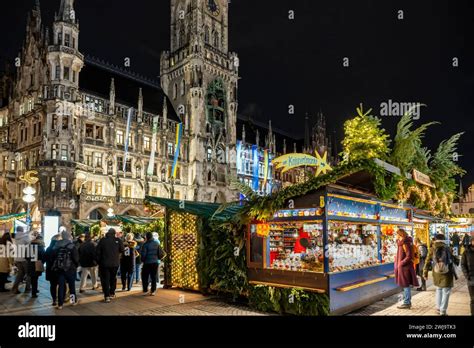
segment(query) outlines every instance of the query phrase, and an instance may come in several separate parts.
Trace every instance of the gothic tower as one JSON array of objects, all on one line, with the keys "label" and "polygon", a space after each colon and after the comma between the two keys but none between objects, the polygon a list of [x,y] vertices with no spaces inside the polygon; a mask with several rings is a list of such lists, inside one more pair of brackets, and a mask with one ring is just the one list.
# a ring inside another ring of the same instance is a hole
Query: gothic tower
[{"label": "gothic tower", "polygon": [[202,201],[221,202],[235,200],[237,195],[229,189],[230,178],[236,177],[236,137],[238,73],[239,63],[237,55],[229,51],[228,40],[228,0],[171,0],[171,50],[163,53],[161,60],[161,84],[183,122],[185,135],[190,138],[189,155],[189,185],[194,188],[187,198]]},{"label": "gothic tower", "polygon": [[44,98],[47,116],[45,125],[43,129],[43,148],[40,165],[45,169],[41,171],[41,181],[44,192],[41,210],[45,212],[52,210],[58,210],[62,215],[62,223],[67,224],[77,209],[77,197],[74,189],[75,167],[80,158],[81,138],[80,130],[83,119],[80,106],[79,75],[84,63],[84,57],[79,51],[79,26],[74,9],[74,0],[61,0],[59,11],[55,16],[51,41],[48,46],[47,59],[49,67],[49,75],[44,90]]}]

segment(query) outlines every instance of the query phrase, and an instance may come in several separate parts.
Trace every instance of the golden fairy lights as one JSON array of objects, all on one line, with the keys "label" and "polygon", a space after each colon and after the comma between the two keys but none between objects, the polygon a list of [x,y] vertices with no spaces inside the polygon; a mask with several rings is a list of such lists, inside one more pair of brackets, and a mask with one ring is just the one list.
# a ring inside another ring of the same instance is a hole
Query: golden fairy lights
[{"label": "golden fairy lights", "polygon": [[454,196],[451,192],[444,194],[445,193],[436,192],[432,193],[431,189],[427,187],[420,188],[417,186],[412,185],[405,189],[405,187],[402,182],[398,182],[398,190],[397,199],[400,201],[406,202],[415,195],[428,206],[429,210],[435,215],[439,215],[441,213],[448,215],[451,211],[451,204],[453,200]]},{"label": "golden fairy lights", "polygon": [[198,253],[198,241],[197,217],[186,213],[170,212],[170,220],[169,227],[171,242],[171,277],[172,285],[181,288],[195,290],[199,289],[198,274],[196,264]]}]

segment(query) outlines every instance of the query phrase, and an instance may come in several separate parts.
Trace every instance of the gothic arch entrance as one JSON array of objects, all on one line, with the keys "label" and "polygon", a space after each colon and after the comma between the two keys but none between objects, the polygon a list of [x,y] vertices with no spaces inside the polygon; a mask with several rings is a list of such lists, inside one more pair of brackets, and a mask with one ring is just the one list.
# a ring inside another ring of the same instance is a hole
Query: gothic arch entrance
[{"label": "gothic arch entrance", "polygon": [[107,212],[102,208],[96,208],[90,212],[87,218],[91,220],[100,220],[107,216]]}]

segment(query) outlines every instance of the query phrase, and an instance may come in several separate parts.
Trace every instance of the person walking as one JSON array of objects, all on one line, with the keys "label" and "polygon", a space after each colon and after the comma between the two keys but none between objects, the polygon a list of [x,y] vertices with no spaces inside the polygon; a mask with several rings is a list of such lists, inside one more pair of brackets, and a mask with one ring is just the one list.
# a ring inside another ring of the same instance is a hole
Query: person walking
[{"label": "person walking", "polygon": [[79,262],[82,270],[81,274],[80,287],[80,293],[85,293],[85,288],[89,274],[90,274],[92,283],[92,290],[98,289],[98,269],[96,257],[96,250],[97,244],[93,241],[90,233],[86,233],[84,238],[84,242],[80,244],[78,249],[79,255]]},{"label": "person walking", "polygon": [[17,226],[14,240],[14,244],[17,252],[15,259],[15,265],[17,268],[17,272],[15,280],[12,287],[12,291],[15,295],[20,293],[19,288],[20,283],[24,281],[24,279],[26,283],[25,288],[25,293],[31,292],[31,278],[28,271],[28,262],[25,255],[27,250],[30,243],[30,239],[29,234],[25,232],[22,226]]},{"label": "person walking", "polygon": [[415,238],[415,248],[417,249],[419,261],[416,266],[416,275],[420,277],[421,281],[421,286],[415,290],[419,291],[426,291],[426,280],[423,275],[423,271],[427,256],[428,256],[428,248],[426,244],[422,242],[419,238]]},{"label": "person walking", "polygon": [[448,245],[446,245],[444,234],[437,234],[435,238],[436,240],[433,245],[433,248],[429,250],[428,259],[424,267],[424,275],[425,279],[428,279],[429,266],[428,265],[431,261],[432,265],[432,270],[433,282],[436,288],[436,305],[438,314],[443,316],[447,315],[447,310],[451,291],[454,285],[454,278],[457,278],[454,267],[454,257],[452,254]]},{"label": "person walking", "polygon": [[34,240],[31,241],[30,246],[30,254],[27,260],[28,262],[28,273],[31,279],[32,298],[37,298],[38,290],[38,281],[40,277],[44,271],[44,262],[45,246],[41,235],[37,234]]},{"label": "person walking", "polygon": [[124,251],[124,246],[121,240],[117,238],[115,229],[111,228],[106,234],[105,238],[102,238],[99,242],[96,249],[97,259],[99,266],[99,271],[105,302],[110,304],[111,298],[115,298],[115,294],[117,279],[117,273],[120,262],[120,256]]},{"label": "person walking", "polygon": [[397,253],[394,264],[395,268],[395,280],[397,285],[403,288],[403,303],[396,308],[400,309],[411,309],[411,286],[419,287],[418,280],[416,276],[413,259],[414,259],[414,253],[412,239],[403,228],[397,231],[397,247],[398,245]]},{"label": "person walking", "polygon": [[473,238],[474,240],[474,237],[472,237],[467,233],[466,233],[463,238],[462,241],[462,245],[465,251],[469,247],[472,241]]},{"label": "person walking", "polygon": [[10,291],[5,288],[5,284],[7,283],[8,276],[12,270],[13,259],[9,257],[7,249],[10,247],[12,241],[10,233],[4,233],[0,239],[0,248],[4,249],[6,254],[0,257],[0,292],[6,292]]},{"label": "person walking", "polygon": [[62,310],[66,293],[66,284],[68,285],[70,296],[70,303],[73,305],[79,304],[77,299],[75,286],[77,267],[79,266],[79,256],[78,251],[73,242],[72,235],[66,230],[61,231],[61,240],[56,243],[53,249],[52,255],[53,261],[52,270],[57,273],[58,279],[58,309]]},{"label": "person walking", "polygon": [[457,232],[454,232],[454,233],[451,238],[453,256],[458,257],[460,254],[460,246],[461,240]]},{"label": "person walking", "polygon": [[474,238],[471,238],[471,244],[465,248],[465,250],[462,256],[461,265],[462,270],[467,282],[468,289],[470,297],[470,302],[471,316],[474,316]]},{"label": "person walking", "polygon": [[137,244],[134,240],[134,234],[130,233],[126,235],[124,246],[124,251],[120,260],[120,264],[122,287],[122,291],[131,291],[133,284],[134,275],[136,263],[136,258],[137,254],[136,249]]},{"label": "person walking", "polygon": [[[146,241],[142,248],[141,254],[143,265],[142,273],[142,277],[143,293],[153,296],[156,296],[157,278],[158,268],[159,262],[164,256],[164,252],[161,247],[159,243],[153,238],[153,234],[149,231],[146,235]],[[151,279],[151,290],[148,294],[148,286]]]},{"label": "person walking", "polygon": [[137,233],[136,235],[135,233],[135,240],[137,244],[136,248],[137,254],[137,256],[135,262],[135,283],[139,284],[138,283],[140,278],[141,269],[142,265],[141,253],[141,249],[145,241],[144,240],[142,236]]},{"label": "person walking", "polygon": [[53,251],[56,244],[60,239],[61,241],[61,236],[58,234],[53,237],[49,246],[46,250],[44,256],[44,260],[46,264],[45,270],[46,276],[46,280],[50,282],[50,292],[52,300],[52,306],[55,307],[57,306],[58,286],[58,273],[52,270],[53,264]]}]

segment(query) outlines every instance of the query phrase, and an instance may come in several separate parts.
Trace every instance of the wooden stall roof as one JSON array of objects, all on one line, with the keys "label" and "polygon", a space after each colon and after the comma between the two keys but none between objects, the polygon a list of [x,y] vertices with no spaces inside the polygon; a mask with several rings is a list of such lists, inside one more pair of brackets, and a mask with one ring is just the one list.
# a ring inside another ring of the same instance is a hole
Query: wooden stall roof
[{"label": "wooden stall roof", "polygon": [[239,203],[231,204],[223,209],[221,204],[207,203],[178,200],[147,196],[146,201],[168,208],[175,211],[187,213],[204,218],[219,220],[225,220],[230,218],[237,214],[243,207]]}]

